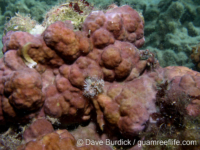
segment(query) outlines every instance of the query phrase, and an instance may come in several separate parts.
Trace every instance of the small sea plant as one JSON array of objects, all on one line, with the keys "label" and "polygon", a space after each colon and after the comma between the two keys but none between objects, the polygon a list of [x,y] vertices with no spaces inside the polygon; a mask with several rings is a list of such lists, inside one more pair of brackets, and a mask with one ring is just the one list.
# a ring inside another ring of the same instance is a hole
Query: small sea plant
[{"label": "small sea plant", "polygon": [[9,31],[21,31],[28,32],[36,26],[37,22],[35,20],[31,19],[30,15],[26,15],[18,13],[16,13],[15,16],[10,19],[5,25],[4,34],[5,34]]},{"label": "small sea plant", "polygon": [[92,98],[98,95],[98,94],[103,92],[104,82],[104,80],[99,78],[95,76],[93,77],[88,77],[85,79],[84,90],[83,94],[85,97]]},{"label": "small sea plant", "polygon": [[[21,127],[16,127],[12,126],[10,127],[9,127],[7,131],[3,132],[2,131],[1,129],[0,132],[0,150],[15,150],[16,148],[17,147],[22,144],[22,136],[24,127],[20,126]],[[2,125],[1,128],[2,130]]]},{"label": "small sea plant", "polygon": [[158,65],[159,67],[158,63],[159,65],[159,61],[155,58],[154,54],[147,49],[148,50],[141,50],[140,53],[140,60],[146,60],[147,62],[147,66],[150,67],[151,70],[157,67]]},{"label": "small sea plant", "polygon": [[67,20],[72,22],[71,23],[73,24],[74,28],[74,30],[80,30],[82,27],[82,23],[83,23],[85,19],[88,15],[94,8],[85,0],[70,0],[72,1],[67,0],[67,2],[55,7],[54,7],[49,11],[47,13],[44,20],[43,25],[45,27],[49,26],[51,24],[57,21],[63,21],[63,22]]}]

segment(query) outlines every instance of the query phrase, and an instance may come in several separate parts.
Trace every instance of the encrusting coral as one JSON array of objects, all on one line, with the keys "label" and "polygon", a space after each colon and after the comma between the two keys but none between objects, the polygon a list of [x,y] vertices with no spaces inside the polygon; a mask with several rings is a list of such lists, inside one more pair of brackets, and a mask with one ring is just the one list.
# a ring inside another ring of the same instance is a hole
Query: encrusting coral
[{"label": "encrusting coral", "polygon": [[[150,124],[157,122],[152,118],[152,114],[159,113],[163,115],[162,111],[168,111],[158,104],[166,103],[162,96],[158,94],[160,88],[163,83],[168,82],[170,87],[175,87],[179,90],[179,94],[186,93],[192,103],[187,103],[187,111],[182,111],[191,117],[200,115],[198,111],[192,112],[193,108],[197,110],[200,93],[200,73],[191,70],[185,67],[172,67],[162,68],[152,53],[147,50],[138,50],[144,43],[144,21],[142,16],[128,5],[111,8],[106,11],[92,11],[86,18],[82,25],[82,31],[77,31],[73,30],[73,24],[69,21],[62,22],[58,21],[49,25],[42,34],[32,35],[30,33],[19,31],[9,31],[3,38],[3,50],[4,56],[0,61],[0,125],[5,125],[16,122],[24,125],[32,123],[24,132],[24,137],[27,143],[19,147],[19,150],[36,148],[35,149],[39,150],[44,147],[47,149],[57,148],[80,149],[111,149],[108,145],[95,146],[89,145],[76,148],[76,140],[67,130],[59,130],[52,132],[52,127],[48,121],[39,119],[50,118],[54,118],[60,123],[53,127],[64,128],[74,125],[83,125],[91,122],[95,122],[99,131],[105,133],[111,139],[129,139],[132,141],[141,139],[141,133],[146,131]],[[49,130],[45,130],[36,129],[43,124],[47,125]],[[169,102],[173,103],[173,97],[168,96]],[[166,88],[164,94],[170,89]],[[165,124],[165,119],[160,121]],[[118,145],[122,147],[128,145]],[[34,62],[34,65],[29,65]]]}]

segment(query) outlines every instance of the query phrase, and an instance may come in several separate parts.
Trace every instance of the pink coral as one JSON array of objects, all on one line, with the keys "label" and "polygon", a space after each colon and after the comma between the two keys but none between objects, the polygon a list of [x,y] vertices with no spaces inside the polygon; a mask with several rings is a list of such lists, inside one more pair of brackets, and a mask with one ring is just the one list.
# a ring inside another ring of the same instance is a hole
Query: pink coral
[{"label": "pink coral", "polygon": [[[116,7],[105,12],[101,11],[94,11],[88,16],[83,24],[83,31],[74,31],[63,22],[59,21],[52,24],[40,35],[33,35],[23,32],[8,32],[3,39],[3,48],[4,56],[0,61],[0,124],[4,124],[15,121],[25,123],[29,123],[31,119],[43,117],[47,116],[58,119],[63,127],[73,124],[81,124],[88,123],[90,120],[94,120],[102,131],[119,138],[139,139],[140,133],[146,129],[152,120],[151,115],[156,112],[156,99],[158,99],[158,86],[168,80],[171,87],[177,87],[180,92],[184,92],[195,99],[187,108],[189,115],[197,115],[199,111],[191,112],[192,108],[198,109],[199,91],[199,73],[184,67],[175,67],[161,68],[155,58],[150,52],[137,50],[144,44],[144,20],[138,12],[126,5],[121,7]],[[40,138],[25,145],[20,149],[32,148],[33,144],[37,144],[36,148],[39,149],[49,142],[49,147],[53,146],[49,141],[59,145],[64,145],[68,142],[68,147],[75,148],[75,140],[67,131],[61,130],[50,133],[51,127],[47,135],[41,137],[42,134],[36,133]],[[29,68],[26,64],[27,59],[31,59],[38,64],[33,68]],[[26,49],[28,58],[22,53]],[[147,58],[142,60],[141,56]],[[52,135],[55,139],[49,137]],[[67,138],[61,138],[63,136]]]},{"label": "pink coral", "polygon": [[[139,76],[145,68],[147,61],[144,60],[140,61],[140,52],[135,46],[140,47],[144,43],[143,30],[144,23],[140,15],[134,10],[128,6],[123,6],[108,10],[105,14],[101,11],[92,12],[86,19],[83,25],[83,32],[79,31],[75,32],[66,26],[66,24],[60,21],[51,24],[41,35],[33,36],[24,32],[10,32],[4,37],[3,41],[4,45],[3,50],[7,59],[13,57],[13,62],[5,61],[1,67],[2,75],[2,83],[5,89],[2,93],[5,97],[2,101],[2,107],[5,113],[13,117],[17,117],[17,112],[23,110],[28,110],[24,117],[29,116],[29,111],[36,111],[43,107],[44,114],[52,117],[59,118],[63,125],[67,124],[84,122],[89,120],[91,116],[92,104],[97,110],[98,122],[102,129],[102,122],[106,121],[110,122],[110,116],[104,120],[98,117],[102,113],[108,114],[102,111],[97,108],[106,106],[99,106],[96,102],[103,103],[97,99],[95,103],[94,96],[97,95],[107,97],[113,101],[113,106],[107,105],[111,107],[119,105],[124,105],[127,103],[121,103],[122,99],[115,100],[107,95],[112,86],[122,81],[131,81]],[[136,113],[129,121],[131,111],[125,113],[128,123],[125,127],[122,122],[113,124],[114,126],[122,128],[124,133],[128,130],[133,133],[137,130],[137,132],[144,129],[144,125],[148,120],[148,113],[143,113],[141,123],[134,125],[134,118],[140,114]],[[24,59],[28,61],[24,55],[23,50],[26,50],[29,57],[37,64],[34,69],[28,68],[24,63]],[[114,107],[114,112],[118,113],[118,121],[120,120],[121,110]],[[129,82],[124,82],[124,85],[120,85],[121,89],[127,87]],[[144,105],[138,101],[135,107]],[[128,38],[134,33],[135,40]],[[147,111],[146,107],[141,106],[143,112]],[[86,97],[84,95],[92,98],[92,101]],[[87,94],[93,89],[92,94]],[[126,100],[130,104],[131,99]],[[152,101],[153,96],[148,101]],[[30,44],[26,47],[26,43]],[[29,91],[29,88],[34,90]],[[16,59],[18,63],[15,63]],[[91,84],[89,83],[91,79]],[[137,128],[133,126],[138,126]]]}]

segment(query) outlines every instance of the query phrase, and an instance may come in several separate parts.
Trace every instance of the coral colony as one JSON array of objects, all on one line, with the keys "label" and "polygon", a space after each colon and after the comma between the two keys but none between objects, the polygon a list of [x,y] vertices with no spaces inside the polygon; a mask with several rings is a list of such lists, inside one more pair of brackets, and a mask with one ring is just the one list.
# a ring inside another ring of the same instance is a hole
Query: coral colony
[{"label": "coral colony", "polygon": [[[0,60],[0,124],[1,128],[0,149],[35,150],[69,150],[73,149],[82,150],[121,150],[164,149],[189,150],[200,149],[200,129],[199,131],[200,117],[200,73],[183,66],[170,66],[165,68],[161,67],[151,50],[138,50],[144,43],[144,19],[142,15],[127,5],[119,7],[115,5],[110,6],[108,10],[99,10],[93,11],[85,7],[91,6],[84,0],[65,3],[50,10],[46,16],[43,24],[31,31],[8,31],[3,38],[3,50],[4,56]],[[141,141],[150,140],[167,140],[176,139],[180,141],[190,140],[197,141],[191,145],[158,145],[140,146]],[[103,141],[100,144],[85,144],[89,139],[97,142]],[[106,145],[107,140],[116,141]],[[123,140],[131,144],[119,143]],[[11,23],[18,20],[14,19]]]}]

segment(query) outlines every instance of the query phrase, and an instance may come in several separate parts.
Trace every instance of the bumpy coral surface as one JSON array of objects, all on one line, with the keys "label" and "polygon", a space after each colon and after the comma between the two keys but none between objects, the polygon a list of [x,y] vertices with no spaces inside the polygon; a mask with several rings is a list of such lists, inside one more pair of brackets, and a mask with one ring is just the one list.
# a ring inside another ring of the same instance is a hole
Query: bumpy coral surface
[{"label": "bumpy coral surface", "polygon": [[23,137],[26,142],[28,142],[35,139],[40,136],[42,136],[46,134],[50,133],[54,131],[53,127],[50,122],[45,119],[41,118],[43,119],[39,119],[35,121],[27,128],[26,129],[23,134]]},{"label": "bumpy coral surface", "polygon": [[[200,74],[197,72],[195,72],[185,67],[166,67],[164,73],[165,71],[165,79],[166,77],[170,81],[169,91],[181,91],[181,94],[185,94],[189,98],[190,104],[188,104],[186,108],[187,112],[190,116],[199,116],[200,114],[199,110],[198,109],[200,106]],[[175,102],[179,100],[177,97],[176,101],[170,102],[173,103],[177,103]],[[171,98],[174,97],[172,93]],[[168,103],[170,103],[169,100]],[[189,103],[188,101],[187,103]]]},{"label": "bumpy coral surface", "polygon": [[[60,127],[65,127],[74,124],[85,124],[92,120],[96,122],[100,131],[118,139],[122,138],[131,140],[140,139],[140,133],[145,131],[148,127],[148,124],[152,122],[151,114],[156,113],[156,102],[158,86],[167,81],[171,83],[172,86],[176,85],[181,91],[192,97],[193,103],[199,99],[199,73],[183,67],[161,68],[153,55],[148,50],[140,51],[137,48],[141,47],[144,43],[144,22],[142,16],[129,6],[126,5],[121,7],[116,7],[105,12],[101,11],[93,11],[85,20],[82,31],[72,31],[70,22],[64,22],[58,21],[52,24],[40,35],[32,35],[28,33],[19,31],[15,32],[11,31],[6,34],[3,39],[3,48],[4,56],[0,61],[0,124],[4,125],[15,122],[23,124],[30,123],[33,119],[50,118],[51,122],[59,122]],[[33,123],[24,133],[25,141],[31,141],[20,148],[23,149],[41,149],[45,146],[50,149],[57,145],[61,149],[64,145],[66,149],[76,148],[76,140],[66,131],[60,130],[50,133],[52,129],[48,122],[39,120]],[[97,79],[92,81],[89,90],[97,90],[95,94],[91,96],[85,95],[86,85],[89,79]],[[49,128],[45,131],[35,129],[44,123]],[[188,115],[195,116],[198,112],[193,113],[190,108],[194,105],[188,106]]]},{"label": "bumpy coral surface", "polygon": [[89,146],[77,147],[76,144],[76,139],[66,130],[57,130],[57,131],[44,135],[46,136],[41,137],[34,141],[32,141],[28,143],[25,145],[20,146],[17,150],[39,150],[46,149],[44,150],[61,149],[69,149],[86,150],[103,150],[101,149],[107,150],[111,150],[111,148],[107,146]]}]

